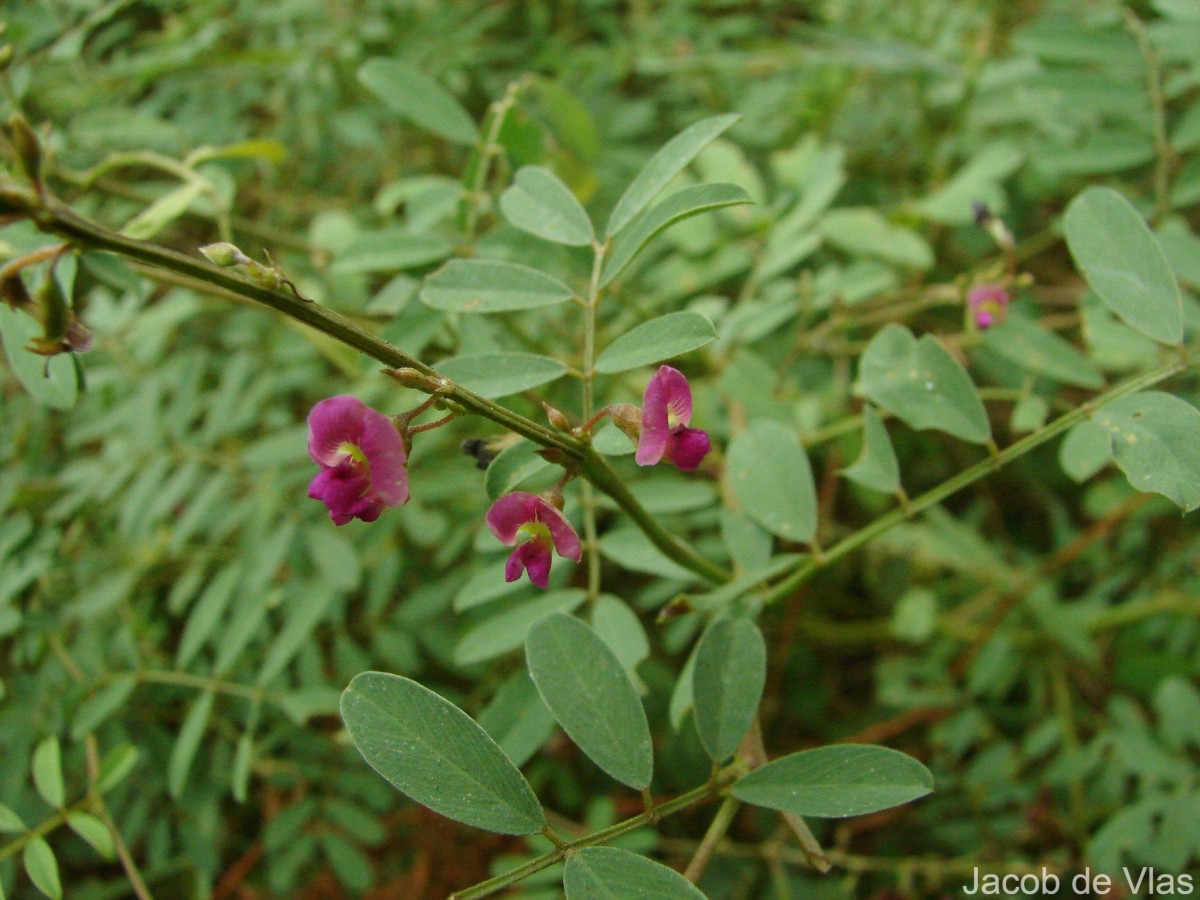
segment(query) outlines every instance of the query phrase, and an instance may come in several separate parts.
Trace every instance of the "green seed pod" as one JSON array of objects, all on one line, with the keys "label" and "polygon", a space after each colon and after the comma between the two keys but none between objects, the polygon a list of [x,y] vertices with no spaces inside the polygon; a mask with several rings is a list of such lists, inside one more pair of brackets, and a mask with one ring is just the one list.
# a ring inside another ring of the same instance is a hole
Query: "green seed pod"
[{"label": "green seed pod", "polygon": [[237,265],[246,265],[252,262],[239,248],[228,242],[217,242],[199,248],[199,252],[215,265],[222,267],[231,267]]}]

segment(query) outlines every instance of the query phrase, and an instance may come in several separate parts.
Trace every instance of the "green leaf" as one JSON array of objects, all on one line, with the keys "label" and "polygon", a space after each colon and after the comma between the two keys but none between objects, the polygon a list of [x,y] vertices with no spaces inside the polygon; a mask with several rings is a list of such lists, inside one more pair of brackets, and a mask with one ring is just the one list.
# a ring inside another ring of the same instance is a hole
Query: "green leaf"
[{"label": "green leaf", "polygon": [[180,798],[184,791],[191,766],[198,751],[214,706],[214,692],[205,690],[195,701],[184,720],[172,750],[168,764],[167,782],[170,795],[174,800]]},{"label": "green leaf", "polygon": [[398,60],[377,57],[367,60],[359,69],[357,75],[360,83],[392,110],[418,126],[456,143],[475,145],[479,139],[477,128],[471,117],[454,96],[437,82]]},{"label": "green leaf", "polygon": [[632,221],[703,148],[731,126],[739,117],[735,113],[707,118],[695,123],[674,137],[651,158],[624,192],[611,213],[606,230],[606,236],[611,238]]},{"label": "green leaf", "polygon": [[353,895],[363,896],[375,882],[372,860],[360,849],[337,833],[327,831],[319,835],[320,844],[339,882],[347,888]]},{"label": "green leaf", "polygon": [[1133,487],[1141,491],[1163,494],[1187,512],[1200,507],[1200,410],[1175,396],[1161,392],[1147,391],[1106,404],[1094,414],[1093,422],[1109,434],[1113,458]]},{"label": "green leaf", "polygon": [[353,742],[371,767],[404,794],[444,816],[474,827],[505,834],[530,834],[542,830],[546,819],[532,790],[519,771],[481,726],[455,705],[409,678],[376,672],[357,674],[341,697],[341,713]]},{"label": "green leaf", "polygon": [[721,763],[732,756],[753,722],[764,688],[766,676],[766,646],[759,628],[750,620],[738,616],[717,619],[707,628],[699,643],[693,677],[694,716],[700,742],[714,763]]},{"label": "green leaf", "polygon": [[63,896],[56,858],[48,843],[41,837],[33,837],[26,846],[23,855],[24,868],[31,881],[44,896],[58,900]]},{"label": "green leaf", "polygon": [[887,747],[845,744],[828,746],[791,754],[767,764],[735,782],[732,795],[750,804],[818,818],[839,818],[866,814],[893,807],[927,795],[933,791],[933,777],[919,761]]},{"label": "green leaf", "polygon": [[48,358],[30,351],[25,347],[32,339],[42,336],[42,328],[34,318],[0,302],[0,338],[13,373],[22,386],[40,403],[55,409],[68,410],[74,406],[79,392],[79,383],[71,354],[61,354]]},{"label": "green leaf", "polygon": [[625,602],[610,594],[601,594],[592,607],[592,628],[601,637],[617,657],[641,694],[646,693],[637,673],[637,666],[648,657],[650,652],[649,640],[638,616]]},{"label": "green leaf", "polygon": [[462,612],[518,592],[533,593],[536,589],[522,580],[507,582],[503,579],[507,560],[500,558],[480,566],[455,593],[452,603],[453,609],[457,612]]},{"label": "green leaf", "polygon": [[638,897],[647,900],[704,900],[705,895],[680,873],[636,853],[613,847],[585,847],[569,856],[563,872],[563,884],[567,900],[631,900]]},{"label": "green leaf", "polygon": [[454,662],[459,665],[467,665],[488,660],[505,654],[523,645],[529,629],[534,622],[552,612],[571,612],[583,602],[587,594],[579,588],[548,592],[530,601],[487,618],[467,631],[454,649]]},{"label": "green leaf", "polygon": [[502,450],[488,465],[485,476],[485,487],[490,498],[494,500],[505,494],[515,490],[526,481],[551,467],[550,463],[538,454],[539,447],[531,442],[522,440]]},{"label": "green leaf", "polygon": [[1049,414],[1049,404],[1041,397],[1034,394],[1020,398],[1014,405],[1010,420],[1010,428],[1015,432],[1032,432],[1041,428],[1044,424]]},{"label": "green leaf", "polygon": [[76,811],[68,814],[67,823],[72,830],[91,846],[102,858],[110,860],[115,857],[115,848],[111,833],[105,824],[98,818],[90,814]]},{"label": "green leaf", "polygon": [[338,253],[331,267],[334,273],[375,273],[416,268],[440,261],[451,255],[452,247],[448,241],[435,235],[411,233],[398,228],[391,228],[373,232],[360,234]]},{"label": "green leaf", "polygon": [[177,651],[175,665],[179,669],[185,669],[216,628],[221,617],[232,600],[241,580],[241,566],[235,565],[221,569],[205,588],[189,614]]},{"label": "green leaf", "polygon": [[40,741],[34,752],[32,762],[32,773],[35,786],[39,794],[46,803],[57,809],[65,805],[65,789],[61,764],[61,748],[57,736],[49,736]]},{"label": "green leaf", "polygon": [[925,240],[910,229],[893,224],[872,207],[834,209],[820,220],[820,231],[829,242],[850,255],[872,257],[909,268],[921,270],[930,268],[934,262],[933,251]]},{"label": "green leaf", "polygon": [[235,801],[239,803],[246,803],[249,779],[253,763],[255,746],[253,736],[247,732],[241,735],[237,742],[231,776],[231,792]]},{"label": "green leaf", "polygon": [[916,429],[937,429],[974,443],[985,443],[992,434],[984,406],[970,377],[962,367],[934,337],[926,334],[918,341],[904,325],[892,324],[880,331],[871,341],[861,358],[859,376],[861,390],[870,399]]},{"label": "green leaf", "polygon": [[985,203],[995,214],[1003,211],[1005,198],[999,182],[1011,175],[1019,168],[1025,157],[1025,152],[1015,144],[1005,141],[999,141],[985,147],[944,184],[933,193],[915,204],[915,209],[926,218],[948,225],[967,225],[973,221],[973,208],[975,203]]},{"label": "green leaf", "polygon": [[119,675],[82,703],[76,713],[71,728],[71,736],[73,740],[80,740],[125,704],[136,686],[136,678],[131,675]]},{"label": "green leaf", "polygon": [[1135,208],[1121,194],[1108,187],[1093,187],[1078,195],[1068,206],[1064,220],[1066,239],[1074,260],[1091,287],[1112,312],[1137,331],[1161,343],[1178,346],[1183,340],[1183,307],[1179,287],[1159,243]]},{"label": "green leaf", "polygon": [[492,701],[479,715],[479,722],[515,764],[520,766],[526,763],[555,730],[555,720],[545,705],[524,668],[514,672],[496,693]]},{"label": "green leaf", "polygon": [[938,602],[936,594],[931,590],[920,587],[911,587],[897,600],[889,626],[890,633],[897,639],[918,643],[926,642],[934,633],[937,625]]},{"label": "green leaf", "polygon": [[1092,477],[1113,459],[1108,433],[1092,422],[1086,421],[1073,426],[1068,432],[1059,449],[1059,462],[1065,473],[1076,482],[1082,482]]},{"label": "green leaf", "polygon": [[550,241],[571,246],[583,246],[591,244],[595,237],[593,226],[586,212],[570,189],[549,169],[539,166],[525,166],[518,170],[511,185],[499,197],[499,207],[505,218],[515,227]]},{"label": "green leaf", "polygon": [[1033,374],[1044,376],[1065,384],[1096,390],[1103,386],[1104,378],[1093,362],[1058,335],[1044,329],[1025,315],[1015,312],[1003,323],[988,329],[984,334],[983,343],[985,347]]},{"label": "green leaf", "polygon": [[530,267],[494,260],[453,260],[428,277],[421,292],[421,301],[434,308],[455,312],[490,313],[539,308],[558,304],[570,299],[574,294],[569,287],[556,279]]},{"label": "green leaf", "polygon": [[873,406],[867,404],[864,408],[864,438],[861,453],[855,463],[841,472],[843,476],[864,486],[885,493],[896,493],[901,487],[897,457],[885,425]]},{"label": "green leaf", "polygon": [[733,439],[729,447],[727,467],[731,485],[744,513],[776,536],[801,543],[811,541],[817,533],[817,509],[816,492],[808,456],[793,431],[774,421],[761,419],[754,421]]},{"label": "green leaf", "polygon": [[333,588],[319,581],[300,590],[297,596],[291,597],[287,605],[286,619],[282,628],[265,654],[256,682],[260,686],[266,684],[278,675],[304,644],[329,609],[337,595]]},{"label": "green leaf", "polygon": [[600,280],[600,287],[605,287],[657,236],[675,223],[708,211],[753,202],[744,189],[734,184],[717,183],[687,187],[672,194],[644,215],[639,216],[633,227],[615,240],[604,264]]},{"label": "green leaf", "polygon": [[443,361],[436,366],[441,374],[488,399],[495,399],[530,389],[555,380],[565,374],[566,366],[551,357],[522,353],[490,353],[457,356]]},{"label": "green leaf", "polygon": [[23,822],[20,818],[14,811],[4,804],[0,803],[0,833],[19,833],[27,830]]},{"label": "green leaf", "polygon": [[526,642],[528,669],[538,691],[556,719],[579,748],[611,777],[635,789],[649,787],[653,769],[653,752],[647,718],[635,688],[616,655],[594,631],[583,622],[567,614],[555,613],[540,620],[529,631]]},{"label": "green leaf", "polygon": [[621,527],[607,533],[600,540],[600,551],[604,557],[631,571],[685,581],[694,581],[697,577],[694,573],[672,560],[647,540],[643,532],[635,527]]},{"label": "green leaf", "polygon": [[740,570],[747,572],[761,568],[770,559],[773,541],[771,534],[743,513],[723,508],[720,512],[720,530],[722,538],[732,558]]},{"label": "green leaf", "polygon": [[120,745],[105,755],[101,763],[96,781],[97,789],[103,793],[112,789],[121,783],[128,775],[136,765],[139,755],[137,748],[131,744],[126,743]]},{"label": "green leaf", "polygon": [[609,423],[600,427],[595,433],[592,443],[593,448],[599,453],[606,456],[612,456],[631,455],[636,452],[636,447],[627,435],[614,425]]},{"label": "green leaf", "polygon": [[706,345],[716,338],[716,331],[711,321],[699,312],[681,311],[668,314],[644,323],[621,335],[601,353],[595,364],[596,372],[608,374],[617,373],[681,355]]},{"label": "green leaf", "polygon": [[148,240],[156,235],[169,224],[184,214],[195,200],[204,194],[211,186],[198,176],[182,183],[159,197],[123,227],[121,233],[131,238],[142,240]]}]

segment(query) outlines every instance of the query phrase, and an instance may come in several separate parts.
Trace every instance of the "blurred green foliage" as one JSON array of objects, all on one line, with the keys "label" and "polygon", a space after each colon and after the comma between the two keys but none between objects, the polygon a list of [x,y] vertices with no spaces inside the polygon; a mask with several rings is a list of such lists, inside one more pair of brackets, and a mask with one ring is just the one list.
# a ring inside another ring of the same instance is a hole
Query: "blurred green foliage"
[{"label": "blurred green foliage", "polygon": [[[990,431],[1001,447],[1088,399],[1096,388],[1170,358],[1086,291],[1059,233],[1059,217],[1075,193],[1098,181],[1119,188],[1149,220],[1182,287],[1187,335],[1200,326],[1200,16],[1191,2],[882,0],[462,3],[34,0],[5,6],[8,98],[40,131],[53,189],[85,214],[186,251],[223,238],[276,261],[299,290],[429,362],[514,351],[581,365],[578,311],[571,305],[494,317],[460,315],[419,302],[421,281],[450,255],[468,255],[532,265],[578,288],[587,279],[588,251],[548,244],[507,224],[495,201],[521,165],[550,167],[600,224],[653,151],[698,118],[736,111],[742,117],[671,183],[733,182],[756,201],[678,222],[618,275],[600,312],[601,349],[649,318],[687,309],[715,323],[717,340],[676,363],[693,379],[697,419],[723,449],[751,422],[801,439],[813,463],[821,544],[835,544],[895,505],[866,479],[839,481],[863,444],[857,361],[881,327],[899,321],[981,385]],[[12,368],[0,373],[0,833],[0,886],[13,897],[61,878],[72,898],[126,896],[129,882],[88,799],[96,790],[155,896],[445,896],[550,845],[475,833],[413,806],[366,768],[336,715],[339,692],[369,668],[414,677],[480,719],[574,836],[636,813],[641,807],[555,732],[515,649],[534,615],[574,608],[584,573],[557,559],[548,595],[501,578],[505,550],[482,526],[490,495],[555,479],[523,443],[485,478],[459,443],[502,433],[476,418],[419,437],[411,456],[412,503],[375,523],[333,528],[322,505],[306,499],[305,413],[318,398],[350,392],[391,413],[422,399],[378,375],[378,365],[320,335],[106,254],[86,253],[55,271],[95,338],[81,392],[68,356],[33,365],[4,327]],[[880,536],[762,613],[769,659],[762,722],[771,755],[841,740],[886,743],[922,760],[935,773],[935,795],[885,814],[813,825],[843,876],[810,875],[764,810],[742,813],[700,884],[710,898],[935,896],[969,882],[973,863],[1005,871],[1196,867],[1200,800],[1200,533],[1161,496],[1138,494],[1112,464],[1105,435],[1089,423]],[[611,504],[599,507],[607,632],[642,686],[657,756],[655,794],[679,794],[709,776],[679,675],[705,619],[696,612],[656,625],[656,612],[685,591],[703,608],[703,585],[652,548]],[[738,512],[716,463],[696,477],[635,470],[622,436],[597,437],[645,506],[714,561],[748,573],[778,561],[793,536]],[[441,85],[480,123],[506,102],[480,203],[460,202],[480,159],[461,123],[435,125],[373,95],[359,68],[381,56]],[[885,421],[907,495],[916,496],[980,461],[986,451],[939,432],[916,430]],[[1022,282],[1005,332],[972,330],[962,307],[969,284],[1000,277],[1006,261],[972,214],[982,200],[1014,234]],[[709,818],[696,810],[613,844],[681,865],[692,855]],[[579,384],[562,379],[502,401],[540,420],[540,398],[578,418]],[[599,376],[599,402],[637,402],[645,370]],[[22,222],[0,230],[5,260],[48,243]],[[557,896],[558,872],[524,881],[522,897]],[[1191,373],[1169,389],[1195,402]],[[45,844],[22,837],[45,821]]]}]

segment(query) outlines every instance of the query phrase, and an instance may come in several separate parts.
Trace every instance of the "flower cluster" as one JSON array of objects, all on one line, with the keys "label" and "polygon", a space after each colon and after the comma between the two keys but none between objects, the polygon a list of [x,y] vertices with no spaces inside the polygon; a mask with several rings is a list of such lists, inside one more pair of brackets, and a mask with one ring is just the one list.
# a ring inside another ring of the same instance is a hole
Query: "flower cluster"
[{"label": "flower cluster", "polygon": [[[334,523],[341,526],[356,518],[374,522],[385,508],[408,502],[407,444],[411,431],[404,426],[413,413],[392,419],[351,396],[335,396],[317,403],[308,416],[310,457],[321,468],[310,484],[308,497],[324,502]],[[653,465],[664,459],[686,472],[694,471],[712,447],[706,431],[690,427],[693,399],[688,381],[676,368],[661,366],[646,386],[641,410],[627,403],[608,408],[615,421],[637,444],[635,459],[640,466]],[[518,491],[496,499],[486,514],[486,523],[499,541],[514,548],[505,567],[505,579],[511,583],[526,573],[533,585],[547,587],[553,553],[579,563],[582,546],[578,535],[561,510],[561,492],[556,489],[550,498]]]},{"label": "flower cluster", "polygon": [[308,453],[321,470],[310,483],[308,496],[325,503],[335,524],[342,525],[357,517],[368,523],[377,519],[386,506],[401,506],[408,501],[407,451],[400,433],[390,419],[351,396],[336,396],[321,401],[314,406],[308,417],[309,434]]}]

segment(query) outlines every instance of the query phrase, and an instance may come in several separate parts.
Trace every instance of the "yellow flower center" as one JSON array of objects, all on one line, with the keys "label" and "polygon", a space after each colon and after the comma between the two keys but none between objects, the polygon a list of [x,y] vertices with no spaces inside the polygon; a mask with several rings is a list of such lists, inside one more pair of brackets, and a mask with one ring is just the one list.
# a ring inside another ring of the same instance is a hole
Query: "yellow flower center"
[{"label": "yellow flower center", "polygon": [[365,454],[359,446],[349,442],[342,442],[338,447],[338,452],[352,459],[357,463],[365,467],[369,466]]},{"label": "yellow flower center", "polygon": [[518,535],[526,535],[530,540],[548,545],[552,543],[552,539],[550,531],[547,525],[539,521],[531,521],[523,524],[517,530]]}]

